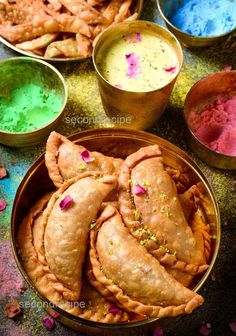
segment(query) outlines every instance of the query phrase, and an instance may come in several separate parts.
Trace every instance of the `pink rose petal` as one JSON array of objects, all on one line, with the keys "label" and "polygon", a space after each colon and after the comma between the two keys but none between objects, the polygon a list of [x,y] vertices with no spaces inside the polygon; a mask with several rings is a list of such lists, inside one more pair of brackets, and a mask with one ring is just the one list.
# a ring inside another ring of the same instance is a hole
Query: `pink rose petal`
[{"label": "pink rose petal", "polygon": [[202,325],[199,329],[200,336],[201,335],[206,336],[210,334],[210,330],[206,325]]},{"label": "pink rose petal", "polygon": [[236,333],[236,321],[233,321],[233,322],[229,324],[230,328],[233,333]]},{"label": "pink rose petal", "polygon": [[137,43],[142,41],[142,38],[140,33],[130,33],[132,34],[128,34],[123,37],[125,41],[127,41],[129,43]]},{"label": "pink rose petal", "polygon": [[146,194],[147,190],[140,185],[138,184],[136,185],[135,186],[135,190],[134,191],[135,195],[141,195]]},{"label": "pink rose petal", "polygon": [[12,318],[19,314],[21,310],[20,307],[19,302],[16,300],[13,301],[9,303],[5,306],[4,313],[6,317]]},{"label": "pink rose petal", "polygon": [[59,205],[62,211],[63,210],[67,208],[72,204],[73,200],[73,198],[69,195],[67,195],[59,204]]},{"label": "pink rose petal", "polygon": [[224,64],[223,66],[223,70],[226,71],[231,71],[232,69],[232,65],[228,64]]},{"label": "pink rose petal", "polygon": [[160,327],[156,327],[153,332],[153,336],[163,336],[164,335],[162,329]]},{"label": "pink rose petal", "polygon": [[89,151],[85,149],[81,151],[80,154],[82,160],[87,163],[90,162],[94,161],[94,158],[91,156]]},{"label": "pink rose petal", "polygon": [[0,167],[0,179],[2,179],[7,176],[7,172],[5,168],[1,166]]},{"label": "pink rose petal", "polygon": [[55,321],[49,316],[45,316],[42,321],[42,323],[48,330],[52,330],[53,329],[55,325]]},{"label": "pink rose petal", "polygon": [[109,309],[109,313],[113,313],[111,314],[115,315],[123,312],[117,307],[115,305],[111,305]]},{"label": "pink rose petal", "polygon": [[115,87],[119,89],[122,89],[124,87],[120,84],[116,84]]},{"label": "pink rose petal", "polygon": [[128,69],[126,75],[131,78],[136,78],[138,76],[139,72],[139,67],[138,62],[139,64],[138,57],[135,53],[129,53],[131,54],[126,54],[125,56],[128,63]]},{"label": "pink rose petal", "polygon": [[0,200],[0,211],[2,211],[6,208],[7,202],[4,200]]},{"label": "pink rose petal", "polygon": [[164,67],[163,70],[167,72],[173,73],[173,75],[176,71],[176,66],[172,66],[174,67]]},{"label": "pink rose petal", "polygon": [[56,319],[60,317],[60,314],[55,311],[56,310],[51,309],[50,312],[49,312],[52,317]]}]

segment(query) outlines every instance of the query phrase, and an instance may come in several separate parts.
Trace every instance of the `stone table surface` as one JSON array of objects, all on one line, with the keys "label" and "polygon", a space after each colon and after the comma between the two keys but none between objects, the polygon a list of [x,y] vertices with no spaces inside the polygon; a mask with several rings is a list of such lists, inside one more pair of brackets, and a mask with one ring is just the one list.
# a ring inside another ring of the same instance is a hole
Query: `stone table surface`
[{"label": "stone table surface", "polygon": [[[186,129],[183,117],[183,105],[186,94],[192,85],[198,80],[210,73],[222,70],[224,64],[231,64],[236,70],[236,50],[222,44],[218,46],[191,50],[184,48],[184,64],[168,106],[162,118],[148,131],[174,143],[189,154],[200,167],[213,187],[220,210],[221,216],[222,234],[220,250],[215,266],[211,275],[200,292],[205,297],[205,303],[191,315],[177,318],[174,324],[164,329],[164,334],[174,336],[191,336],[199,334],[199,328],[204,322],[211,324],[211,335],[222,336],[228,336],[233,335],[228,324],[236,320],[236,192],[236,177],[234,172],[215,169],[210,167],[195,156],[188,146]],[[24,293],[20,293],[23,280],[16,266],[11,252],[10,241],[10,218],[13,201],[17,188],[28,168],[45,149],[45,144],[34,146],[35,147],[16,149],[0,145],[0,164],[4,165],[8,172],[8,177],[0,181],[0,199],[4,199],[8,202],[6,209],[0,213],[0,336],[68,336],[83,335],[67,328],[58,323],[53,331],[46,330],[42,325],[41,321],[45,313],[31,289],[27,288]],[[69,94],[68,103],[65,110],[65,117],[58,130],[61,134],[69,135],[86,129],[107,126],[112,126],[106,116],[102,107],[97,85],[96,78],[91,59],[80,62],[55,64],[65,78],[68,86]],[[21,314],[13,320],[5,317],[3,312],[6,304],[15,299],[26,304]],[[158,14],[155,1],[151,0],[144,3],[142,18],[148,20],[163,24]],[[18,55],[2,44],[0,44],[0,58],[3,59]],[[81,117],[79,123],[75,123],[73,117]]]}]

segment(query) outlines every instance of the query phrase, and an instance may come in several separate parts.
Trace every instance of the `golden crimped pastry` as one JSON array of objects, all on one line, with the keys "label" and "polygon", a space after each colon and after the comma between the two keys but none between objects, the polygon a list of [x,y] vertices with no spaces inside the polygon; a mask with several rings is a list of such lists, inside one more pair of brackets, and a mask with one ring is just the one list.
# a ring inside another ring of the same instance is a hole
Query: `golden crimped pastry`
[{"label": "golden crimped pastry", "polygon": [[[63,296],[69,300],[78,300],[80,295],[82,267],[84,261],[90,224],[96,219],[99,210],[103,201],[106,197],[116,186],[117,178],[113,176],[105,175],[100,172],[87,172],[67,181],[51,198],[43,214],[43,220],[45,227],[44,241],[46,262],[52,272],[61,283],[63,288]],[[68,208],[62,209],[60,204],[69,197],[72,199],[71,203]]]},{"label": "golden crimped pastry", "polygon": [[[111,303],[102,296],[83,278],[81,294],[79,301],[70,302],[63,297],[63,292],[60,291],[60,285],[56,277],[52,274],[48,268],[42,261],[42,255],[44,254],[43,241],[45,227],[43,221],[43,211],[47,206],[48,202],[52,195],[52,192],[42,197],[31,209],[28,214],[20,225],[17,240],[18,249],[22,265],[27,274],[39,292],[49,300],[64,310],[72,314],[89,320],[107,323],[114,323],[127,321],[130,317],[129,314],[120,310],[115,315],[109,312],[109,308],[111,307]],[[80,302],[85,302],[85,308],[81,309]]]},{"label": "golden crimped pastry", "polygon": [[[53,182],[59,189],[42,197],[31,209],[20,225],[17,240],[22,266],[40,293],[59,307],[73,315],[94,321],[108,323],[135,321],[151,317],[158,318],[190,313],[204,302],[203,298],[191,290],[195,284],[195,275],[207,269],[211,253],[210,226],[214,224],[214,210],[202,182],[194,185],[186,171],[179,171],[166,166],[163,160],[161,151],[157,145],[142,148],[127,157],[125,161],[106,156],[98,152],[90,152],[82,146],[76,145],[58,133],[52,132],[48,139],[45,160],[49,175]],[[81,302],[86,303],[81,308]]]},{"label": "golden crimped pastry", "polygon": [[91,161],[87,162],[82,159],[81,154],[85,149],[84,146],[76,145],[65,137],[58,133],[52,132],[49,137],[46,146],[45,161],[48,171],[49,175],[55,186],[59,187],[63,184],[65,180],[72,178],[83,172],[88,171],[102,171],[108,174],[113,174],[118,175],[121,166],[124,160],[120,159],[116,159],[109,157],[97,152],[90,152]]},{"label": "golden crimped pastry", "polygon": [[163,163],[162,153],[157,145],[141,148],[141,149],[127,157],[123,164],[121,173],[119,179],[119,197],[120,211],[124,221],[132,234],[143,245],[163,264],[169,267],[195,274],[202,272],[207,269],[206,260],[202,246],[204,243],[204,239],[203,235],[193,232],[187,222],[179,200],[175,184],[165,169]]},{"label": "golden crimped pastry", "polygon": [[[205,301],[201,296],[186,288],[169,275],[154,257],[150,255],[144,247],[128,232],[123,223],[121,217],[116,209],[112,207],[107,207],[101,215],[95,227],[90,234],[90,249],[89,254],[94,276],[116,299],[126,309],[147,317],[155,317],[176,316],[182,314],[190,313]],[[98,286],[98,291],[102,288]],[[106,295],[105,291],[101,294]]]},{"label": "golden crimped pastry", "polygon": [[131,8],[135,7],[135,3],[131,0],[89,1],[83,0],[52,0],[48,1],[40,0],[13,0],[5,0],[0,2],[0,36],[6,39],[20,49],[27,50],[32,54],[52,58],[56,57],[63,58],[82,58],[91,56],[92,52],[92,44],[99,33],[109,26],[122,21],[129,20],[136,20],[138,12],[131,13]]}]

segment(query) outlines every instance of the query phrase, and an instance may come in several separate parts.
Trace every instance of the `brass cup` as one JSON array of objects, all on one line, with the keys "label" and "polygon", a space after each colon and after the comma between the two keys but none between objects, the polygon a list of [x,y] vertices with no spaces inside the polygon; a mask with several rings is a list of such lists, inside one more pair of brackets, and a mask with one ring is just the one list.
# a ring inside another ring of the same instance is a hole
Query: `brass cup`
[{"label": "brass cup", "polygon": [[58,70],[51,65],[43,61],[27,57],[16,57],[7,59],[0,62],[0,77],[2,81],[2,86],[0,83],[0,88],[8,89],[10,90],[21,86],[26,81],[34,83],[39,83],[49,90],[55,90],[59,97],[61,97],[61,106],[55,118],[51,120],[48,124],[44,125],[40,128],[31,131],[23,132],[10,132],[1,130],[1,119],[0,122],[0,143],[10,146],[17,147],[30,146],[38,144],[45,140],[49,133],[54,130],[63,117],[63,113],[67,100],[67,89],[65,81],[63,77]]},{"label": "brass cup", "polygon": [[[104,109],[107,115],[117,127],[127,127],[137,129],[146,129],[150,127],[160,118],[166,107],[174,85],[183,63],[183,55],[181,47],[177,39],[166,29],[154,23],[150,22],[137,20],[133,22],[123,22],[109,28],[102,33],[98,39],[94,48],[93,55],[93,63],[97,74],[99,89]],[[133,33],[138,32],[150,32],[163,39],[175,50],[179,64],[179,69],[172,81],[163,87],[152,91],[144,92],[133,92],[120,89],[110,84],[103,76],[99,70],[98,64],[98,60],[101,59],[107,47],[113,40],[121,38],[124,34]]]},{"label": "brass cup", "polygon": [[236,170],[236,156],[232,156],[223,154],[210,149],[196,137],[190,126],[189,121],[189,115],[191,111],[198,112],[196,113],[203,111],[204,107],[208,105],[213,102],[218,96],[231,97],[236,95],[236,71],[222,71],[210,75],[202,79],[193,85],[186,97],[184,105],[184,115],[186,123],[188,127],[189,133],[189,138],[188,136],[189,143],[193,151],[204,161],[208,164],[217,168],[231,170]]},{"label": "brass cup", "polygon": [[223,34],[212,36],[195,36],[187,33],[179,29],[171,23],[169,19],[172,14],[175,13],[178,8],[182,6],[183,0],[156,0],[158,9],[168,28],[178,39],[184,46],[192,48],[193,47],[203,47],[213,45],[225,40],[226,36],[230,34],[233,30]]}]

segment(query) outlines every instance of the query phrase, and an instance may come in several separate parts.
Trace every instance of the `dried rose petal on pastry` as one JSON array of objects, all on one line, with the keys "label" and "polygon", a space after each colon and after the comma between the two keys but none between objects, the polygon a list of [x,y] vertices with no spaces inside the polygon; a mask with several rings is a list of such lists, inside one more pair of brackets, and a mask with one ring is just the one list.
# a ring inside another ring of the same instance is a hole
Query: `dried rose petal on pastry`
[{"label": "dried rose petal on pastry", "polygon": [[76,145],[65,137],[58,133],[52,132],[49,137],[46,146],[45,161],[48,171],[49,175],[55,186],[60,187],[65,180],[72,178],[83,172],[97,170],[105,172],[105,173],[118,175],[123,160],[109,157],[97,152],[93,152],[89,153],[91,160],[85,160],[85,157],[82,155],[85,150],[84,146]]},{"label": "dried rose petal on pastry", "polygon": [[[147,317],[158,317],[175,316],[190,313],[204,302],[203,298],[199,295],[185,287],[178,282],[170,275],[166,271],[160,264],[133,236],[129,234],[128,230],[123,223],[121,217],[116,209],[112,207],[107,207],[97,221],[97,224],[90,234],[90,249],[89,254],[94,276],[97,280],[108,292],[113,294],[117,301],[128,310]],[[106,290],[101,294],[106,295]],[[98,290],[102,289],[98,286]]]},{"label": "dried rose petal on pastry", "polygon": [[[162,155],[158,145],[144,147],[127,157],[122,167],[119,179],[119,195],[120,211],[126,225],[134,236],[163,264],[192,274],[196,274],[207,269],[206,260],[203,249],[199,243],[200,235],[197,239],[187,222],[179,200],[175,184],[170,176],[164,168]],[[135,194],[137,184],[146,189],[146,193],[142,195]]]},{"label": "dried rose petal on pastry", "polygon": [[[45,229],[44,241],[46,262],[52,272],[65,288],[64,297],[69,300],[77,300],[80,296],[82,268],[86,251],[88,235],[90,229],[90,225],[95,219],[103,201],[106,197],[116,186],[117,178],[113,176],[107,175],[100,172],[87,172],[67,181],[51,198],[43,214],[43,218]],[[66,198],[70,198],[70,203],[66,202],[66,207],[64,203]]]}]

